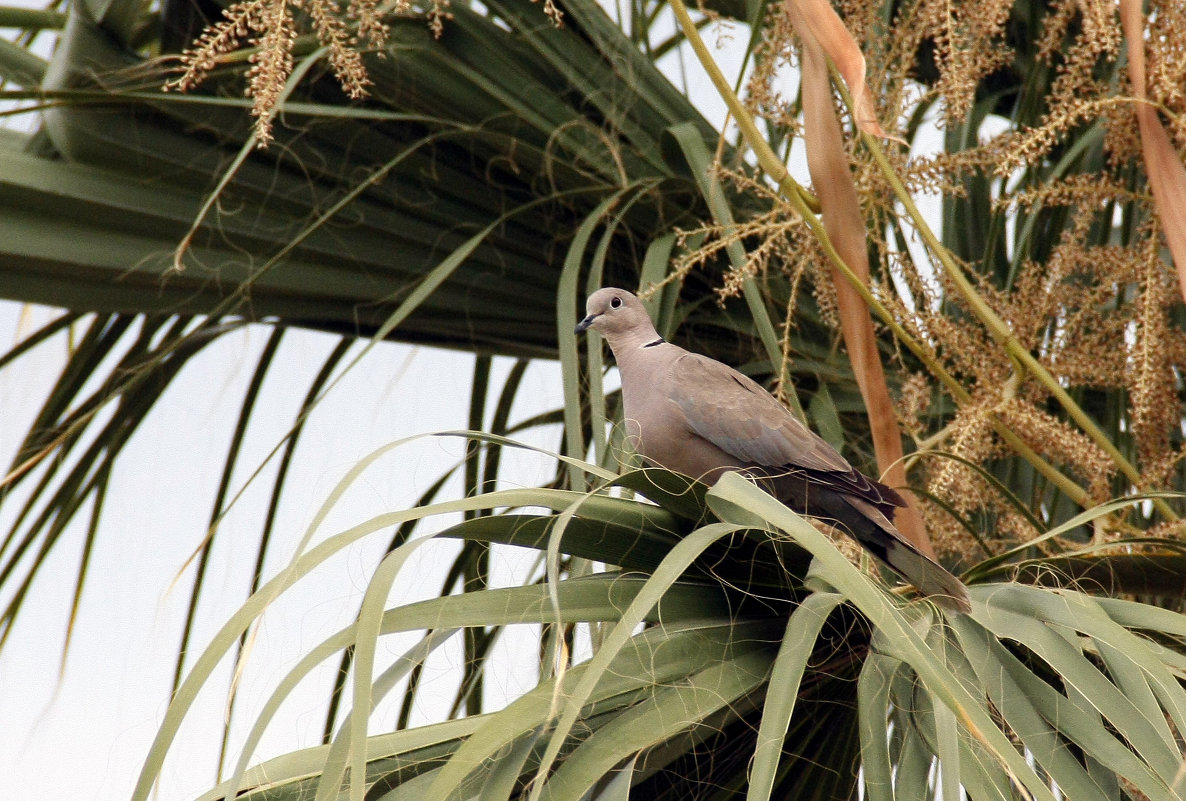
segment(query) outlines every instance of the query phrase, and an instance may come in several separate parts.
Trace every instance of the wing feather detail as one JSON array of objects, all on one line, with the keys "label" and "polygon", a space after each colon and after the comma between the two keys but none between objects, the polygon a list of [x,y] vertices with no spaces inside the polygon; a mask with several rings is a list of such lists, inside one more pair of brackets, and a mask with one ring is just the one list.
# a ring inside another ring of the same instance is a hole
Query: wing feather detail
[{"label": "wing feather detail", "polygon": [[786,472],[798,473],[810,481],[866,500],[876,505],[892,507],[906,505],[898,493],[858,472],[831,446],[808,428],[761,386],[746,376],[722,363],[698,354],[686,353],[678,358],[672,366],[671,401],[678,406],[690,430],[740,461],[770,475]]}]

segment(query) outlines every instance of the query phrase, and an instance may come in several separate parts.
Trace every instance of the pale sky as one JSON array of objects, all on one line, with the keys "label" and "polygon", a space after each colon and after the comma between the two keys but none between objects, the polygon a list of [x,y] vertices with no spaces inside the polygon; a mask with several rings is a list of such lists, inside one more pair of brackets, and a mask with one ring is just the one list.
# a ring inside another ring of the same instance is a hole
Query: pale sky
[{"label": "pale sky", "polygon": [[[40,800],[126,798],[164,708],[193,570],[172,582],[202,538],[237,408],[267,330],[255,327],[223,338],[185,369],[130,443],[114,479],[63,680],[56,675],[85,527],[75,522],[57,546],[0,657],[0,757],[11,787],[36,787]],[[323,499],[356,461],[383,444],[417,434],[465,427],[472,356],[384,343],[348,374],[307,423],[276,527],[279,545],[270,564],[272,572],[287,557]],[[308,578],[268,612],[242,686],[239,720],[248,722],[286,669],[314,643],[348,623],[391,534],[384,531]],[[316,540],[382,512],[411,507],[418,495],[460,458],[461,442],[428,438],[406,445],[377,464],[348,492]],[[270,468],[222,525],[194,641],[201,647],[244,598],[272,474]],[[279,367],[265,385],[236,478],[237,488],[284,434],[313,374],[336,338],[294,329],[283,348]],[[165,772],[162,799],[190,798],[211,786],[229,667],[193,712]],[[63,358],[64,338],[0,374],[0,457],[7,463]],[[331,665],[287,707],[260,748],[267,757],[313,742],[320,730]],[[392,604],[432,596],[457,546],[443,542],[421,550],[391,597]],[[542,407],[561,402],[557,365],[541,363],[530,370],[521,395]],[[445,647],[428,663],[428,697],[452,698],[459,649]],[[498,583],[523,582],[531,556],[503,548],[491,568]],[[529,485],[548,479],[553,468],[545,458],[511,456],[510,473]],[[16,303],[0,302],[0,342],[15,342],[22,308]],[[491,701],[521,693],[510,672],[507,686],[490,685]],[[443,708],[421,710],[419,723],[442,718]],[[410,644],[410,638],[384,640],[394,655]],[[6,530],[16,507],[7,506],[0,517]],[[533,412],[518,406],[513,420]]]}]

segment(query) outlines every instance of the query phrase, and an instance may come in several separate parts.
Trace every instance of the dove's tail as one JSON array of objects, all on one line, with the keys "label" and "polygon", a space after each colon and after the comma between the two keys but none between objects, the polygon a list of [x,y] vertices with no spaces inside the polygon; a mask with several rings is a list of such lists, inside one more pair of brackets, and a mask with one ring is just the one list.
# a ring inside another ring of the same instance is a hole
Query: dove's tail
[{"label": "dove's tail", "polygon": [[[853,481],[836,482],[830,474],[803,470],[788,470],[781,472],[766,471],[758,474],[759,483],[783,502],[800,513],[827,521],[851,536],[862,546],[923,593],[951,612],[968,613],[971,607],[967,589],[958,578],[921,552],[898,531],[888,516],[905,503],[899,495],[883,485],[867,479],[865,488],[855,486]],[[860,495],[854,494],[853,489],[865,491]]]},{"label": "dove's tail", "polygon": [[967,589],[960,579],[911,546],[895,542],[891,546],[888,556],[887,564],[917,588],[921,592],[949,611],[956,613],[967,613],[971,611],[971,604]]},{"label": "dove's tail", "polygon": [[[900,534],[889,519],[877,508],[863,499],[839,495],[840,504],[828,504],[843,529],[921,592],[951,612],[966,613],[972,611],[967,589],[960,579],[921,552]],[[847,506],[850,512],[845,515],[839,506]]]}]

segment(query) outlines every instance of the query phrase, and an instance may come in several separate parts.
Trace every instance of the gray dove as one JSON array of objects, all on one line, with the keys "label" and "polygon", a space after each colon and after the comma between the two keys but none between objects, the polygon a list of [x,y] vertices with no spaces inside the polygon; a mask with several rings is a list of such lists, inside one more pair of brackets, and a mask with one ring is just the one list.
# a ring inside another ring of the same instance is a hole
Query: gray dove
[{"label": "gray dove", "polygon": [[758,484],[795,511],[827,521],[844,531],[919,590],[954,612],[970,611],[968,592],[960,580],[917,549],[891,523],[895,508],[907,505],[896,491],[859,473],[830,445],[814,433],[755,381],[722,363],[665,341],[657,332],[642,302],[628,291],[607,286],[588,297],[585,317],[576,328],[577,334],[591,328],[606,338],[619,368],[627,438],[638,454],[651,463],[713,485],[726,471],[737,470],[757,480]]}]

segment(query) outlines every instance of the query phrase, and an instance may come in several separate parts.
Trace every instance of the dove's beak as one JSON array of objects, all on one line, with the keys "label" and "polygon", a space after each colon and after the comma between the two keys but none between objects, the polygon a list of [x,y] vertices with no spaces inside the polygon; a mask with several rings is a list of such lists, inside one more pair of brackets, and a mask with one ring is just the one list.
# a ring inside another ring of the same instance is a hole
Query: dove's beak
[{"label": "dove's beak", "polygon": [[574,333],[579,334],[589,329],[600,315],[598,314],[590,314],[583,319],[576,327]]}]

